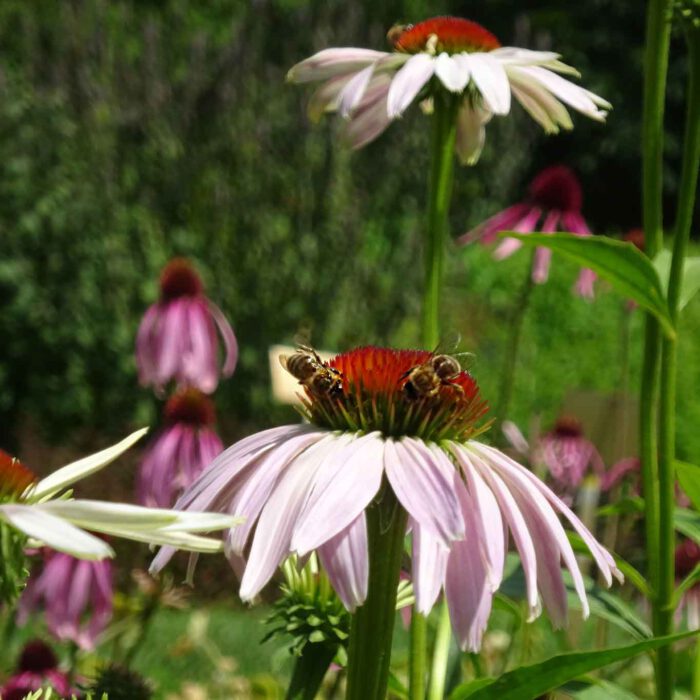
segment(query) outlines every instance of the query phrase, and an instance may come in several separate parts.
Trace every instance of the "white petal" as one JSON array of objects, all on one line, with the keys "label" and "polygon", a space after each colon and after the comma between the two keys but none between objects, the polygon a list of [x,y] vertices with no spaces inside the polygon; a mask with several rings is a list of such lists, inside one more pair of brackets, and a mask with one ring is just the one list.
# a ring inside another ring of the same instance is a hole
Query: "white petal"
[{"label": "white petal", "polygon": [[40,481],[32,490],[28,497],[32,500],[38,500],[52,495],[78,481],[100,470],[118,457],[148,432],[148,428],[144,428],[133,433],[123,440],[115,445],[99,452],[65,466],[59,469]]},{"label": "white petal", "polygon": [[[392,121],[387,112],[387,97],[389,89],[389,82],[377,86],[373,99],[369,99],[374,90],[370,88],[364,101],[353,114],[344,131],[343,137],[352,149],[358,149],[369,143],[379,136],[389,125]],[[388,81],[388,76],[382,75],[383,80]]]},{"label": "white petal", "polygon": [[510,87],[507,75],[503,65],[496,59],[484,53],[469,54],[469,64],[472,75],[472,79],[490,110],[495,114],[504,115],[509,112],[511,99]]},{"label": "white petal", "polygon": [[348,73],[361,69],[383,57],[388,56],[387,52],[383,52],[360,48],[346,47],[348,48],[334,48],[323,50],[297,64],[290,69],[287,75],[287,80],[299,83],[328,79],[344,73]]},{"label": "white petal", "polygon": [[450,551],[441,541],[423,528],[415,521],[412,528],[412,578],[418,612],[428,614],[432,608],[444,584],[447,564]]},{"label": "white petal", "polygon": [[502,64],[525,65],[537,65],[555,61],[560,58],[560,54],[547,51],[537,51],[514,47],[501,47],[490,52],[491,57],[496,57]]},{"label": "white petal", "polygon": [[354,75],[344,86],[339,96],[339,111],[342,117],[349,118],[350,114],[358,105],[364,96],[374,71],[374,63],[363,70]]},{"label": "white petal", "polygon": [[115,527],[109,530],[108,534],[118,537],[148,544],[160,546],[164,548],[171,547],[192,552],[211,553],[217,553],[224,550],[224,545],[221,539],[207,537],[186,532],[170,531],[163,530],[141,531]]},{"label": "white petal", "polygon": [[469,81],[470,76],[470,72],[467,61],[462,60],[463,56],[451,56],[446,53],[441,53],[437,58],[435,62],[435,74],[449,91],[458,93],[463,91]]},{"label": "white petal", "polygon": [[8,504],[0,506],[0,516],[14,527],[51,548],[71,555],[75,557],[89,559],[101,559],[114,556],[112,548],[102,540],[49,513],[44,512],[39,505]]},{"label": "white petal", "polygon": [[413,55],[396,74],[391,83],[387,100],[387,112],[390,119],[399,117],[405,110],[432,76],[435,69],[435,58],[426,54],[421,53]]}]

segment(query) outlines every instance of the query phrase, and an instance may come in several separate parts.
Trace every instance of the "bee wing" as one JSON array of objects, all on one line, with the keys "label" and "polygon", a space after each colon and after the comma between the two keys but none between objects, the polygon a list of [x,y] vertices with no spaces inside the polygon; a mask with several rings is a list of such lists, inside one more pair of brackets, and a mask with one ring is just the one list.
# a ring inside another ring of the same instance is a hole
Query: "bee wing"
[{"label": "bee wing", "polygon": [[461,341],[461,334],[456,331],[450,331],[443,335],[440,339],[437,345],[432,352],[433,355],[445,354],[450,355],[454,355],[454,353]]},{"label": "bee wing", "polygon": [[476,363],[476,354],[471,352],[466,351],[450,355],[458,362],[463,370],[467,370],[473,367]]}]

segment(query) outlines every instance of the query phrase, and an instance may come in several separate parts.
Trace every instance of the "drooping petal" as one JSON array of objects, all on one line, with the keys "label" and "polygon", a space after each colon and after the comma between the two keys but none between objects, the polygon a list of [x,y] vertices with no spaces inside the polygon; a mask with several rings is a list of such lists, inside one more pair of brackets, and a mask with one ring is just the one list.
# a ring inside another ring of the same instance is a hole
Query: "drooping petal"
[{"label": "drooping petal", "polygon": [[455,242],[459,245],[465,245],[479,240],[485,244],[492,243],[495,239],[498,232],[512,230],[515,225],[523,219],[530,210],[530,205],[525,203],[518,203],[502,211],[483,222],[473,229],[459,237]]},{"label": "drooping petal", "polygon": [[468,63],[462,60],[462,56],[451,56],[443,52],[435,60],[435,74],[446,88],[450,91],[457,93],[462,92],[468,83],[470,78],[470,73]]},{"label": "drooping petal", "polygon": [[209,301],[208,304],[210,312],[218,328],[224,343],[225,355],[221,372],[224,377],[232,376],[237,364],[238,356],[238,344],[233,329],[222,311],[213,303]]},{"label": "drooping petal", "polygon": [[455,150],[461,163],[465,165],[474,165],[480,157],[485,141],[485,126],[491,118],[492,114],[489,110],[484,109],[480,106],[473,106],[465,100],[459,110],[455,146]]},{"label": "drooping petal", "polygon": [[471,72],[471,77],[489,109],[495,114],[502,115],[508,114],[510,110],[511,97],[510,86],[506,72],[502,64],[487,53],[475,53],[468,56],[469,65]]},{"label": "drooping petal", "polygon": [[338,107],[340,115],[345,118],[349,117],[354,109],[359,105],[366,92],[374,71],[374,63],[354,75],[344,86],[339,95],[338,102]]},{"label": "drooping petal", "polygon": [[[541,210],[536,207],[532,207],[519,223],[517,223],[513,230],[522,233],[529,233],[534,231],[541,214]],[[496,249],[493,254],[494,259],[501,260],[509,256],[522,247],[522,243],[518,239],[512,238],[506,238]]]},{"label": "drooping petal", "polygon": [[160,320],[160,304],[153,304],[147,310],[139,326],[136,339],[135,354],[139,375],[139,382],[143,385],[147,385],[155,382],[155,368],[153,342],[153,337],[154,331]]},{"label": "drooping petal", "polygon": [[427,54],[420,53],[412,56],[396,74],[391,83],[388,94],[387,103],[387,112],[390,119],[398,118],[411,103],[432,76],[435,69],[435,59]]},{"label": "drooping petal", "polygon": [[464,537],[464,523],[459,503],[455,494],[455,481],[458,477],[455,469],[442,451],[432,450],[419,439],[404,438],[399,441],[387,440],[385,450],[385,472],[396,497],[413,519],[447,546],[454,540]]},{"label": "drooping petal", "polygon": [[[532,271],[532,279],[535,284],[542,284],[547,281],[550,267],[552,253],[551,249],[544,247],[537,247],[534,255]],[[547,213],[543,222],[541,229],[542,233],[550,233],[556,231],[559,221],[560,215],[558,211],[552,210]]]},{"label": "drooping petal", "polygon": [[392,120],[389,116],[387,110],[387,98],[391,79],[385,73],[373,79],[373,83],[368,89],[364,99],[353,114],[351,119],[344,128],[343,135],[344,139],[352,149],[358,149],[376,139],[388,127]]},{"label": "drooping petal", "polygon": [[319,52],[292,67],[287,74],[287,80],[299,83],[330,79],[338,75],[360,70],[386,56],[388,53],[360,48],[345,47],[326,49]]},{"label": "drooping petal", "polygon": [[310,483],[314,475],[325,459],[332,458],[337,445],[337,438],[331,434],[302,453],[289,465],[275,487],[262,511],[254,536],[247,564],[240,588],[240,595],[243,600],[250,600],[256,596],[273,575],[281,560],[289,554],[291,537],[296,520],[308,497]]},{"label": "drooping petal", "polygon": [[417,608],[420,613],[427,615],[432,608],[443,586],[450,549],[440,540],[427,531],[419,524],[414,522],[412,528],[412,551],[413,555],[412,568],[412,578]]},{"label": "drooping petal", "polygon": [[312,482],[309,499],[299,516],[290,547],[299,554],[304,555],[319,546],[324,541],[344,529],[361,514],[379,491],[384,470],[384,442],[379,433],[372,433],[349,443],[337,453],[334,459],[326,461],[316,474]]},{"label": "drooping petal", "polygon": [[511,421],[504,421],[501,428],[504,435],[512,447],[514,449],[523,456],[529,456],[530,452],[529,443],[515,423]]},{"label": "drooping petal", "polygon": [[351,612],[365,601],[367,594],[369,570],[368,547],[365,515],[363,511],[356,519],[343,530],[335,535],[318,548],[319,557],[333,587],[347,609]]}]

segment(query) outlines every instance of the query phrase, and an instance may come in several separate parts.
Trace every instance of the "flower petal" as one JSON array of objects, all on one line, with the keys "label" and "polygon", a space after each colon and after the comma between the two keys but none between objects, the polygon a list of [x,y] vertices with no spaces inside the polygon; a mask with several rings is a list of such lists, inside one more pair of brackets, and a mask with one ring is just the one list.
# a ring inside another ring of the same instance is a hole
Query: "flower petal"
[{"label": "flower petal", "polygon": [[384,470],[384,442],[379,433],[371,433],[350,443],[331,460],[327,460],[317,472],[312,482],[310,498],[298,518],[290,547],[301,556],[322,544],[325,540],[343,530],[362,513],[379,491]]},{"label": "flower petal", "polygon": [[224,377],[232,376],[237,364],[238,356],[238,344],[233,329],[227,319],[218,306],[211,302],[208,302],[209,310],[218,328],[224,343],[225,351],[225,356],[221,372]]},{"label": "flower petal", "polygon": [[412,56],[396,74],[391,83],[388,94],[387,105],[387,112],[390,119],[398,118],[411,103],[432,76],[435,69],[435,59],[428,54],[420,53]]},{"label": "flower petal", "polygon": [[455,150],[461,163],[465,165],[474,165],[478,160],[482,152],[485,140],[485,125],[491,118],[491,112],[479,106],[472,106],[468,101],[464,101],[458,113],[457,131],[455,145]]},{"label": "flower petal", "polygon": [[435,537],[418,523],[414,522],[412,528],[412,550],[413,554],[412,569],[412,579],[418,612],[428,615],[436,601],[445,580],[446,570],[450,550],[445,546],[441,540]]},{"label": "flower petal", "polygon": [[435,74],[449,91],[457,93],[462,92],[468,83],[470,78],[470,72],[467,61],[462,60],[462,56],[451,56],[443,52],[435,60]]},{"label": "flower petal", "polygon": [[385,469],[387,477],[397,498],[413,519],[447,546],[454,540],[464,537],[464,523],[459,503],[455,491],[455,482],[459,478],[455,468],[443,452],[437,448],[433,451],[419,439],[404,438],[399,441],[387,440],[385,450]]},{"label": "flower petal", "polygon": [[308,58],[292,67],[287,74],[287,81],[301,83],[332,78],[338,75],[363,69],[368,65],[388,55],[387,52],[383,52],[360,48],[346,47],[326,49],[321,51]]},{"label": "flower petal", "polygon": [[364,511],[348,526],[318,548],[319,558],[336,592],[347,609],[351,612],[365,601],[367,595],[369,568],[367,533]]},{"label": "flower petal", "polygon": [[374,71],[374,63],[354,75],[344,86],[339,95],[338,102],[339,113],[343,118],[348,118],[353,110],[359,105],[366,92]]},{"label": "flower petal", "polygon": [[468,56],[469,65],[472,79],[488,107],[493,114],[504,115],[510,111],[511,94],[508,77],[504,68],[498,60],[485,53],[473,53]]}]

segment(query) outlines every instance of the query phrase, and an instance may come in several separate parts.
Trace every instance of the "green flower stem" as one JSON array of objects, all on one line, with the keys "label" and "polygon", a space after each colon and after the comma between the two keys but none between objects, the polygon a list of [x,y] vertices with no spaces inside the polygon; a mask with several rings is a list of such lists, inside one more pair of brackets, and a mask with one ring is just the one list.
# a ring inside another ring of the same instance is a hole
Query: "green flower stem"
[{"label": "green flower stem", "polygon": [[427,646],[427,617],[419,612],[414,604],[412,612],[410,630],[409,669],[409,690],[408,694],[409,700],[425,700],[427,658],[426,650]]},{"label": "green flower stem", "polygon": [[447,601],[443,598],[440,608],[437,631],[434,645],[431,675],[428,696],[428,700],[443,700],[446,679],[451,637],[451,626]]},{"label": "green flower stem", "polygon": [[457,102],[453,96],[438,92],[434,98],[434,104],[432,144],[432,159],[429,179],[428,200],[428,217],[425,244],[425,268],[426,272],[423,305],[423,330],[422,339],[425,347],[431,349],[436,346],[440,339],[439,322],[440,294],[442,285],[449,205],[451,200],[456,132],[457,126]]},{"label": "green flower stem", "polygon": [[[663,246],[662,180],[663,136],[663,121],[670,34],[668,18],[671,0],[649,0],[647,14],[642,148],[643,170],[643,223],[646,253],[652,260]],[[640,456],[645,507],[646,546],[649,576],[654,600],[653,615],[655,628],[657,613],[656,600],[659,584],[659,496],[657,440],[657,412],[659,393],[659,365],[661,344],[659,324],[650,314],[646,314],[644,353],[640,393]]]},{"label": "green flower stem", "polygon": [[326,673],[337,651],[337,647],[332,645],[316,643],[308,643],[304,648],[300,656],[296,659],[290,684],[284,700],[314,700],[317,696]]},{"label": "green flower stem", "polygon": [[[677,362],[677,335],[673,338],[664,337],[662,344],[659,419],[659,508],[660,520],[659,543],[659,571],[657,597],[654,617],[656,635],[673,633],[675,577],[674,555],[675,543],[673,516],[675,504],[675,425]],[[683,160],[677,209],[668,293],[669,310],[674,327],[678,330],[679,306],[685,260],[693,213],[700,163],[700,41],[688,41],[690,70],[687,97],[687,110]],[[673,693],[673,651],[671,645],[658,651],[657,660],[657,698],[671,698]]]},{"label": "green flower stem", "polygon": [[387,689],[395,615],[395,608],[407,517],[390,488],[385,484],[377,498],[366,511],[369,557],[369,582],[367,600],[355,612],[352,619],[348,657],[346,700],[384,700]]}]

